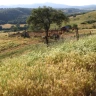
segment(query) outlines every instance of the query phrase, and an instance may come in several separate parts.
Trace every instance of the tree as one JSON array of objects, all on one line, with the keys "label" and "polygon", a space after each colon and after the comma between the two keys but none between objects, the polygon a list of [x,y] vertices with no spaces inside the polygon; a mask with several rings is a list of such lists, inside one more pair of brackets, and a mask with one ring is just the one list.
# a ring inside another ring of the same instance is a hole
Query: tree
[{"label": "tree", "polygon": [[20,24],[18,22],[16,25],[17,31],[20,30]]},{"label": "tree", "polygon": [[77,30],[76,31],[76,37],[78,41],[79,39],[79,37],[78,26],[79,25],[75,24],[73,25],[73,29]]},{"label": "tree", "polygon": [[12,25],[10,29],[12,29],[10,30],[16,32],[17,31],[17,27],[13,25]]},{"label": "tree", "polygon": [[45,37],[46,42],[47,46],[49,42],[48,39],[48,32],[50,28],[50,25],[54,23],[60,26],[61,25],[63,21],[68,22],[69,19],[68,18],[62,11],[54,9],[53,8],[44,6],[45,7],[40,8],[42,7],[40,7],[36,9],[32,9],[32,13],[30,17],[27,19],[27,23],[30,25],[34,26],[34,28],[43,28],[45,30],[46,36]]},{"label": "tree", "polygon": [[24,27],[25,32],[26,31],[28,27],[29,26],[25,24]]},{"label": "tree", "polygon": [[0,26],[0,30],[2,30],[2,26]]}]

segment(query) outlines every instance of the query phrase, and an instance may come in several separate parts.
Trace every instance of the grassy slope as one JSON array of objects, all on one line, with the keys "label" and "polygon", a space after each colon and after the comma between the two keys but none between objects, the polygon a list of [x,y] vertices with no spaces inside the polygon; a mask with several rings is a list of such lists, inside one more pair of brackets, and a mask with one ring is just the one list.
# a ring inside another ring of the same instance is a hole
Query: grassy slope
[{"label": "grassy slope", "polygon": [[19,55],[16,56],[3,59],[0,60],[0,95],[2,96],[2,94],[5,96],[52,96],[89,96],[89,94],[93,94],[95,90],[96,86],[96,69],[95,71],[96,65],[96,35],[91,37],[91,36],[81,40],[77,42],[78,41],[73,41],[62,43],[59,42],[59,43],[48,48],[47,49],[45,45],[38,44],[40,45],[37,44],[33,46],[29,46],[28,48],[29,52]]},{"label": "grassy slope", "polygon": [[84,28],[82,27],[87,28],[91,28],[93,24],[91,24],[81,25],[82,22],[90,20],[96,20],[96,11],[91,11],[93,12],[89,12],[87,13],[82,15],[78,15],[75,17],[71,17],[70,20],[70,24],[78,24],[80,28]]}]

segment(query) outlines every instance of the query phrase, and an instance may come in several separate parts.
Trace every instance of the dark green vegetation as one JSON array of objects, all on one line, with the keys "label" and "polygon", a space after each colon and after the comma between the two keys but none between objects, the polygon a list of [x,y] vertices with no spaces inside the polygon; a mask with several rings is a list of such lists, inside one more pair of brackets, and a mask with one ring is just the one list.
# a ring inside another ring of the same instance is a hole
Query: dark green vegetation
[{"label": "dark green vegetation", "polygon": [[30,14],[32,9],[28,8],[30,9],[26,8],[3,8],[5,9],[1,8],[0,9],[0,24],[7,24],[5,23],[15,24],[19,23],[22,24],[26,24],[26,19]]},{"label": "dark green vegetation", "polygon": [[[7,24],[5,23],[15,24],[20,23],[21,24],[25,24],[26,22],[27,17],[31,14],[31,12],[32,8],[0,8],[0,24]],[[62,9],[58,9],[56,10],[61,10],[66,14],[71,14],[69,15],[74,14],[80,14],[81,12],[81,14],[88,11],[84,10],[83,10],[72,8],[66,8],[68,9],[64,8],[60,8]]]},{"label": "dark green vegetation", "polygon": [[[27,28],[23,27],[25,28],[20,27],[22,28],[18,27],[20,28],[16,27],[20,24],[26,24],[26,20],[31,14],[32,9],[30,8],[3,8],[5,9],[1,8],[0,9],[0,25],[1,23],[0,28],[0,30],[13,31],[24,30]],[[69,18],[72,17],[74,17],[69,20],[72,20],[72,22],[70,21],[69,25],[70,24],[71,25],[75,23],[75,24],[79,24],[80,26],[78,27],[82,27],[83,29],[83,27],[90,28],[90,27],[88,27],[87,26],[89,23],[89,26],[91,26],[91,29],[92,28],[95,28],[95,24],[96,20],[94,17],[96,12],[94,11],[89,12],[84,10],[85,11],[80,11],[79,9],[69,8],[64,8],[66,9],[60,8],[56,9],[58,10],[62,10],[64,13],[65,14],[69,16]],[[15,24],[11,26],[9,27],[11,28],[4,28],[3,29],[2,24],[9,24],[7,23],[11,24]],[[50,27],[53,28],[55,27]]]},{"label": "dark green vegetation", "polygon": [[33,27],[31,28],[35,28],[39,29],[37,28],[42,29],[42,27],[45,31],[46,36],[45,34],[45,37],[46,42],[47,46],[49,42],[48,39],[48,34],[51,24],[58,24],[56,25],[61,26],[62,22],[68,22],[69,20],[69,19],[62,11],[54,9],[50,7],[46,7],[40,8],[41,7],[34,9],[33,8],[31,16],[28,18],[27,23],[31,26]]},{"label": "dark green vegetation", "polygon": [[[77,8],[60,8],[59,10],[61,10],[69,16],[75,16],[80,14],[85,14],[86,12],[89,12],[90,10],[82,10]],[[93,11],[91,10],[91,11]]]},{"label": "dark green vegetation", "polygon": [[[27,28],[23,27],[25,28],[20,27],[22,28],[14,27],[16,26],[20,24],[26,24],[26,20],[31,14],[32,8],[0,8],[0,30],[16,31],[18,31],[18,29],[20,30],[24,30]],[[59,8],[55,10],[62,10],[64,13],[65,14],[70,17],[72,16],[75,17],[71,20],[73,21],[69,23],[72,24],[72,22],[78,24],[83,25],[81,26],[85,25],[84,26],[87,24],[91,24],[91,25],[95,23],[96,22],[95,18],[93,18],[95,15],[95,11],[89,12],[87,11],[89,10],[85,11],[87,10],[83,10],[72,8]],[[4,28],[3,29],[2,24],[15,24],[15,26],[14,25],[9,28]],[[95,25],[93,25],[93,28],[95,28]],[[94,16],[91,15],[93,14]],[[93,19],[90,18],[92,17]],[[86,18],[87,17],[89,18]]]}]

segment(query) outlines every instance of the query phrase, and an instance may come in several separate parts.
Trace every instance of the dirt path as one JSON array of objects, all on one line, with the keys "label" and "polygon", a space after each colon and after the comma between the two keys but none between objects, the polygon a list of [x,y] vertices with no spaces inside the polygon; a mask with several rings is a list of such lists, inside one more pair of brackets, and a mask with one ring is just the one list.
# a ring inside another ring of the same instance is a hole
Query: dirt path
[{"label": "dirt path", "polygon": [[[34,42],[31,41],[26,43],[25,43],[18,45],[19,46],[9,48],[1,51],[0,54],[0,59],[3,59],[7,57],[12,57],[18,55],[25,54],[23,53],[28,52],[28,50],[32,49],[29,47],[32,47],[34,45]],[[39,42],[35,42],[36,43],[35,44],[39,44]]]}]

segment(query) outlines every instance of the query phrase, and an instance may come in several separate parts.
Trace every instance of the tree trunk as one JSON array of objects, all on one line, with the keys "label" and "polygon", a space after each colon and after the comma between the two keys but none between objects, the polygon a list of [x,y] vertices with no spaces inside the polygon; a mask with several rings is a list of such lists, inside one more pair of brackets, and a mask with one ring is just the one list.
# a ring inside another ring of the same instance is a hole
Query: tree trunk
[{"label": "tree trunk", "polygon": [[79,38],[78,28],[76,28],[76,35],[77,40],[78,42]]},{"label": "tree trunk", "polygon": [[46,31],[45,41],[48,47],[49,42],[48,37],[48,31]]}]

